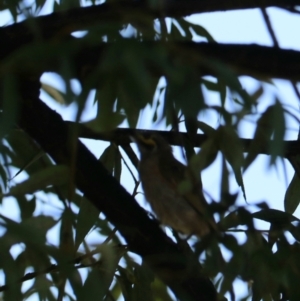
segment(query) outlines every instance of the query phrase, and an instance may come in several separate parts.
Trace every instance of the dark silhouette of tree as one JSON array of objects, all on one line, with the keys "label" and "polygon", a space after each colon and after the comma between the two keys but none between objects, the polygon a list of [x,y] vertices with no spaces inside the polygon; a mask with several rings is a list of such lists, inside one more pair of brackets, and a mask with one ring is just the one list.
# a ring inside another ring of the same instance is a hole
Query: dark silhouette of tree
[{"label": "dark silhouette of tree", "polygon": [[[40,9],[45,5],[45,1],[36,1],[33,8],[26,7],[26,3],[9,0],[0,2],[0,10],[10,10],[15,22],[0,28],[1,117],[0,121],[1,149],[0,173],[3,199],[13,198],[19,207],[20,217],[17,221],[9,219],[4,213],[0,215],[2,231],[0,250],[0,266],[5,277],[2,289],[5,300],[22,300],[34,294],[41,300],[116,300],[122,297],[126,300],[199,300],[204,301],[223,300],[225,295],[235,300],[233,282],[239,278],[250,285],[249,296],[253,300],[300,300],[300,253],[298,220],[293,214],[299,203],[299,141],[284,141],[285,115],[294,116],[278,99],[260,114],[255,125],[255,133],[252,139],[241,139],[238,134],[239,123],[247,116],[258,116],[256,105],[262,93],[262,87],[251,96],[238,80],[241,75],[251,76],[261,81],[276,78],[289,80],[300,97],[297,86],[300,75],[300,51],[280,49],[265,8],[275,6],[295,14],[300,1],[259,1],[174,0],[152,1],[107,1],[99,5],[93,1],[84,5],[73,0],[55,1],[51,15],[39,16]],[[162,118],[173,130],[159,132],[170,144],[183,146],[191,170],[198,174],[214,162],[219,152],[222,156],[220,198],[209,202],[209,208],[218,219],[219,232],[200,239],[182,240],[175,231],[173,240],[163,232],[157,220],[140,207],[135,199],[139,183],[134,177],[135,187],[132,196],[120,183],[123,165],[130,161],[135,169],[139,161],[131,146],[130,136],[139,131],[136,127],[141,111],[148,105],[153,106],[153,117],[160,113],[154,105],[154,95],[159,89],[161,94]],[[245,206],[241,207],[236,204],[237,196],[229,191],[229,173],[233,171],[237,183],[244,195],[243,172],[253,163],[259,154],[268,154],[274,163],[277,157],[288,159],[295,170],[295,175],[287,191],[284,203],[285,211],[274,210],[262,202],[256,204],[257,211],[253,213]],[[274,43],[273,47],[219,43],[202,27],[189,22],[183,17],[198,13],[243,9],[259,7]],[[64,121],[58,113],[50,109],[40,98],[40,90],[48,92],[56,102],[61,98],[67,103],[76,102],[78,109],[76,122]],[[95,100],[98,109],[96,119],[87,125],[79,122],[90,91],[96,91]],[[96,139],[110,142],[98,161],[78,138]],[[55,72],[61,76],[66,86],[65,93],[39,82],[44,72]],[[220,115],[219,127],[213,128],[199,119],[199,114],[208,109]],[[37,208],[53,195],[60,206],[58,216]],[[99,232],[106,239],[95,248],[86,243],[86,236],[91,230]],[[49,243],[45,234],[55,225],[59,225],[59,242],[56,246]],[[220,105],[212,105],[203,92],[203,87],[220,94]],[[270,229],[264,232],[258,231],[253,224],[256,218],[270,223]],[[72,92],[70,79],[77,79],[81,85],[81,91],[78,95]],[[247,239],[239,244],[235,232],[242,231]],[[192,32],[202,37],[207,42],[194,42]],[[233,254],[229,260],[224,260],[224,247]],[[31,288],[22,288],[23,282],[34,279]],[[20,183],[15,171],[29,177]],[[129,123],[129,128],[117,128],[125,120]],[[20,249],[17,256],[13,254],[12,247],[17,245]],[[75,31],[86,31],[81,38],[75,37]],[[130,252],[140,256],[141,263],[133,259]],[[227,102],[233,103],[235,110],[227,110]],[[88,272],[85,280],[80,273],[80,268]],[[157,86],[162,78],[166,82],[162,89]],[[181,122],[185,127],[187,132],[179,132]],[[27,18],[21,22],[16,22],[21,14]],[[196,153],[194,147],[201,148]]]}]

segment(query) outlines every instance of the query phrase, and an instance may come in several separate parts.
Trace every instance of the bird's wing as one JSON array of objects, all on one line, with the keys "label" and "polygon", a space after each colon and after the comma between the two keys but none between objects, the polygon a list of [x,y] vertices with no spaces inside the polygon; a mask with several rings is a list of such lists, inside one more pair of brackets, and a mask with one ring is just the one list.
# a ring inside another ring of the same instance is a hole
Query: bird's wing
[{"label": "bird's wing", "polygon": [[[187,166],[186,166],[173,157],[168,156],[168,157],[161,158],[159,169],[161,170],[163,178],[166,179],[165,184],[170,185],[171,188],[178,191],[178,194],[182,195],[182,200],[184,200],[199,214],[199,218],[205,219],[212,229],[217,229],[216,223],[213,217],[208,210],[208,206],[203,193],[201,184],[198,179],[194,176]],[[178,190],[178,186],[184,181],[189,181],[192,185],[191,191],[181,194]]]},{"label": "bird's wing", "polygon": [[168,184],[175,190],[177,190],[179,185],[184,181],[189,181],[193,186],[191,191],[182,195],[184,199],[186,199],[191,206],[202,215],[205,213],[205,207],[207,204],[201,189],[199,189],[199,183],[196,183],[196,180],[192,178],[191,172],[189,172],[188,167],[183,164],[174,158],[162,158],[160,165],[160,170],[162,171],[164,179],[167,179]]}]

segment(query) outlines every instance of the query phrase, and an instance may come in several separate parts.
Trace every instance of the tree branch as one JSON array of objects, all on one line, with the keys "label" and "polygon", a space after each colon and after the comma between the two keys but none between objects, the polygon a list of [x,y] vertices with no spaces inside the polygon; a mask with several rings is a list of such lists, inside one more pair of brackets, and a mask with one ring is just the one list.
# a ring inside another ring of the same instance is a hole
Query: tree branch
[{"label": "tree branch", "polygon": [[[146,48],[148,55],[151,50],[158,55],[163,51],[167,53],[169,61],[180,61],[182,65],[186,64],[188,66],[192,64],[197,67],[199,76],[210,75],[222,77],[222,71],[225,67],[231,69],[234,75],[249,75],[258,78],[277,78],[286,79],[294,81],[300,80],[300,51],[287,50],[252,44],[247,45],[237,44],[200,43],[192,42],[170,42],[166,43],[156,42],[145,42],[141,43],[136,41],[125,39],[114,44],[114,47],[121,47],[124,52],[135,51],[141,59],[145,56],[144,52]],[[104,43],[97,46],[90,47],[84,39],[74,39],[69,41],[58,43],[47,43],[41,46],[29,45],[26,51],[13,55],[3,63],[0,70],[0,74],[10,70],[10,72],[30,72],[34,74],[39,74],[43,72],[56,72],[60,73],[66,65],[66,57],[74,70],[73,76],[82,80],[94,72],[100,74],[102,62],[106,59],[105,54],[113,44]],[[157,61],[145,57],[144,66],[154,77],[158,77],[166,75],[167,70]],[[99,78],[93,78],[94,86],[99,82]],[[116,56],[114,60],[119,61],[120,57]],[[36,47],[43,47],[37,50]]]},{"label": "tree branch", "polygon": [[199,13],[244,9],[274,7],[279,7],[287,9],[291,9],[300,4],[300,0],[234,0],[230,1],[210,0],[195,1],[191,0],[182,1],[164,0],[159,2],[159,6],[149,6],[148,1],[123,1],[103,4],[95,6],[75,8],[67,11],[53,13],[49,15],[38,17],[8,26],[0,28],[0,40],[3,42],[0,49],[0,58],[7,56],[17,49],[35,40],[56,39],[61,39],[66,36],[75,31],[89,29],[91,26],[115,22],[122,24],[146,19],[157,19],[162,16],[177,18]]},{"label": "tree branch", "polygon": [[[172,145],[182,146],[182,141],[186,141],[184,140],[188,138],[194,147],[200,147],[206,141],[207,137],[205,134],[199,134],[191,136],[186,133],[180,133],[172,131],[139,130],[138,129],[120,128],[110,132],[97,133],[82,124],[76,124],[72,122],[68,121],[66,122],[70,128],[76,127],[78,130],[78,136],[82,138],[93,139],[97,140],[110,141],[115,143],[119,145],[123,145],[125,146],[131,143],[130,137],[134,132],[147,133],[158,133],[167,141]],[[294,156],[300,153],[300,141],[296,140],[289,141],[283,141],[283,156],[285,157]],[[251,143],[255,143],[252,139],[240,138],[240,143],[242,144],[245,154],[249,151]],[[268,146],[257,145],[257,152],[260,154],[270,155],[270,151],[268,150]],[[136,162],[136,158],[134,158],[134,162]]]},{"label": "tree branch", "polygon": [[[93,267],[97,265],[99,266],[101,263],[101,257],[98,261],[97,260],[91,256],[102,252],[98,249],[96,249],[87,254],[84,254],[78,257],[63,265],[52,264],[43,270],[32,272],[27,273],[19,279],[19,282],[25,282],[29,280],[31,280],[41,275],[46,275],[46,274],[58,272],[68,266],[69,269],[72,265],[74,269],[78,269],[90,267]],[[122,245],[117,245],[119,246],[114,246],[115,249],[120,252],[120,251],[125,252],[123,251],[127,249],[127,247]],[[9,289],[8,285],[2,285],[4,286],[0,286],[0,293]],[[90,264],[86,264],[82,263],[82,261],[87,258],[92,259]]]}]

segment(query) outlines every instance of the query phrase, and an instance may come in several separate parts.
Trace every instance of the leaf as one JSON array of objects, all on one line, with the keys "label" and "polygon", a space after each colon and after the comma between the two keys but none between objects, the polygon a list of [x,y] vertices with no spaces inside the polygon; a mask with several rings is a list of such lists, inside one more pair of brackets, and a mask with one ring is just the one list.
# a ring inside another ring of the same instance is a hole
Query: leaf
[{"label": "leaf", "polygon": [[175,20],[179,23],[177,24],[182,28],[180,29],[184,32],[184,36],[186,40],[192,40],[192,35],[190,29],[192,23],[191,23],[187,21],[183,18],[179,18]]},{"label": "leaf", "polygon": [[212,127],[206,123],[200,121],[199,120],[197,124],[198,126],[198,127],[201,131],[208,136],[211,136],[216,133],[216,130]]},{"label": "leaf", "polygon": [[121,113],[114,108],[117,98],[117,85],[114,79],[112,79],[110,75],[106,79],[96,92],[95,99],[97,102],[97,117],[94,119],[85,123],[84,124],[90,128],[97,132],[108,131],[115,129],[119,125],[123,122],[127,115]]},{"label": "leaf", "polygon": [[168,85],[166,85],[165,92],[163,96],[164,97],[163,102],[163,117],[167,118],[166,119],[166,125],[172,125],[172,127],[174,127],[173,125],[176,124],[177,120],[177,117],[179,112],[178,108],[175,107],[173,99],[170,96],[169,89],[170,91],[170,86]]},{"label": "leaf", "polygon": [[112,143],[104,150],[104,151],[99,159],[109,172],[119,180],[120,180],[121,172],[121,156],[117,147],[117,146]]},{"label": "leaf", "polygon": [[273,114],[274,110],[274,106],[272,105],[273,106],[269,106],[259,119],[257,122],[257,125],[253,140],[252,141],[247,155],[245,159],[244,167],[244,171],[247,171],[246,170],[255,159],[260,152],[260,150],[269,144],[270,139],[273,132],[273,128],[272,125],[274,121],[274,116]]},{"label": "leaf", "polygon": [[30,162],[41,152],[41,148],[36,144],[28,134],[23,131],[19,130],[11,130],[5,138],[14,151],[15,155],[12,159],[12,165],[21,168],[26,168],[26,172],[30,175],[48,166],[53,166],[53,164],[50,160],[48,156],[42,156],[38,161],[34,161],[33,164],[27,164]]},{"label": "leaf", "polygon": [[54,100],[58,103],[61,104],[66,104],[65,97],[64,98],[64,93],[58,89],[50,85],[45,83],[41,83],[41,87],[43,91],[47,94]]},{"label": "leaf", "polygon": [[296,172],[295,172],[293,177],[286,191],[284,201],[284,207],[285,211],[291,214],[293,214],[297,208],[300,202],[300,179]]},{"label": "leaf", "polygon": [[218,88],[218,90],[220,94],[220,99],[222,107],[226,106],[225,105],[226,98],[227,94],[227,87],[223,80],[220,78],[218,78],[218,84],[217,82]]},{"label": "leaf", "polygon": [[174,74],[169,78],[168,82],[168,86],[167,93],[168,91],[168,96],[174,104],[177,110],[181,110],[186,119],[191,118],[196,119],[200,110],[204,108],[205,104],[200,82],[196,74],[195,74],[190,66],[184,66],[180,65],[179,67],[180,73]]},{"label": "leaf", "polygon": [[221,183],[220,200],[224,203],[226,202],[226,198],[229,194],[230,196],[229,183],[229,173],[224,156],[223,155],[222,162],[222,172]]},{"label": "leaf", "polygon": [[270,163],[271,165],[275,163],[277,157],[282,155],[283,154],[284,146],[283,139],[284,141],[285,129],[285,123],[284,112],[281,103],[276,99],[274,106],[273,114],[272,125],[271,125],[274,129],[273,139],[270,142],[269,148],[271,152],[271,159]]},{"label": "leaf", "polygon": [[67,256],[72,256],[74,253],[73,229],[74,218],[73,213],[69,208],[68,208],[66,208],[62,214],[61,219],[60,233],[59,248],[62,253]]},{"label": "leaf", "polygon": [[49,230],[57,224],[57,220],[55,220],[52,216],[40,215],[39,216],[35,216],[28,218],[25,220],[21,222],[20,226],[24,227],[26,230],[26,228],[30,228],[37,232],[46,239],[46,235]]},{"label": "leaf", "polygon": [[82,286],[82,281],[81,276],[78,270],[74,269],[68,276],[68,279],[72,288],[73,292],[76,297],[76,300],[78,300],[81,292]]},{"label": "leaf", "polygon": [[133,300],[136,301],[142,300],[146,301],[150,301],[154,300],[151,285],[154,280],[154,276],[152,271],[144,264],[142,266],[136,265],[134,272],[135,279],[133,288],[132,292]]},{"label": "leaf", "polygon": [[20,210],[21,218],[23,220],[32,217],[33,214],[36,208],[36,198],[34,197],[30,198],[32,199],[27,199],[24,195],[16,197]]},{"label": "leaf", "polygon": [[75,237],[75,249],[77,250],[79,246],[83,241],[88,232],[90,231],[95,224],[99,216],[100,212],[90,201],[83,196],[80,202],[80,207],[77,219]]},{"label": "leaf", "polygon": [[[24,251],[17,256],[16,261],[18,265],[21,269],[22,271],[22,275],[24,275],[26,268],[30,267],[37,271],[41,271],[42,267],[46,267],[51,269],[51,265],[53,262],[53,258],[50,259],[49,255],[52,256],[47,252],[47,248],[36,248],[36,246],[27,243],[25,248]],[[57,277],[53,274],[52,273],[52,278],[56,278]],[[55,268],[52,265],[53,269]]]},{"label": "leaf", "polygon": [[115,161],[114,170],[114,174],[113,174],[116,179],[120,182],[121,178],[122,168],[122,160],[121,155],[117,146],[115,146]]},{"label": "leaf", "polygon": [[169,295],[167,286],[161,280],[156,277],[151,285],[152,290],[155,300],[172,301],[174,301],[173,300],[170,295]]},{"label": "leaf", "polygon": [[251,215],[255,218],[263,220],[270,223],[284,224],[288,224],[291,222],[296,221],[300,222],[300,220],[291,214],[289,213],[274,209],[264,209],[262,210],[254,213]]},{"label": "leaf", "polygon": [[253,101],[253,103],[257,104],[259,98],[263,95],[264,91],[264,90],[262,85],[258,85],[260,86],[250,95]]},{"label": "leaf", "polygon": [[221,80],[222,80],[223,89],[224,89],[224,85],[228,86],[228,88],[230,88],[232,92],[236,93],[240,96],[242,101],[239,101],[239,104],[242,105],[245,110],[251,110],[253,103],[250,96],[249,95],[245,89],[243,89],[238,77],[237,77],[235,73],[229,69],[227,65],[222,62],[221,61],[208,59],[207,61],[202,61],[202,63],[215,72],[217,76]]},{"label": "leaf", "polygon": [[18,82],[17,80],[17,76],[9,72],[5,74],[5,75],[2,79],[1,88],[0,90],[2,95],[0,95],[1,99],[1,110],[6,113],[1,115],[0,124],[0,139],[2,139],[13,126],[16,120],[18,111],[19,99],[20,101],[19,89],[17,89]]},{"label": "leaf", "polygon": [[21,196],[25,194],[30,194],[42,189],[50,185],[58,185],[56,186],[64,185],[69,183],[70,174],[70,170],[67,166],[58,165],[56,166],[50,166],[43,170],[39,171],[34,174],[28,179],[15,186],[10,189],[9,193],[3,194],[6,196]]},{"label": "leaf", "polygon": [[35,162],[40,159],[43,155],[44,155],[46,154],[42,151],[38,152],[40,153],[34,154],[34,155],[31,160],[28,161],[25,165],[21,167],[18,171],[10,180],[14,179],[16,177],[23,171],[29,167]]},{"label": "leaf", "polygon": [[208,80],[204,78],[202,78],[201,81],[208,90],[212,91],[217,92],[219,91],[218,84],[215,82]]},{"label": "leaf", "polygon": [[[2,189],[4,188],[5,190],[7,187],[7,174],[6,169],[2,166],[4,165],[0,164],[0,193],[2,193]],[[7,162],[6,163],[6,158],[4,154],[3,153],[4,161],[5,165]],[[1,200],[0,198],[0,202],[1,204]],[[8,156],[9,158],[9,155]]]},{"label": "leaf", "polygon": [[83,125],[87,127],[97,133],[98,132],[102,132],[109,131],[113,130],[118,126],[125,120],[126,116],[126,115],[120,113],[114,112],[105,113],[103,110],[97,117],[93,119],[83,123]]},{"label": "leaf", "polygon": [[51,288],[53,287],[53,282],[48,279],[47,278],[45,275],[40,275],[39,277],[35,278],[34,284],[32,289],[31,291],[35,292],[38,294],[39,298],[39,300],[45,300],[54,301],[55,299],[50,289]]},{"label": "leaf", "polygon": [[118,271],[120,275],[121,276],[117,276],[117,279],[122,291],[122,295],[123,295],[125,301],[132,301],[132,292],[133,288],[132,288],[134,280],[134,278],[132,274],[130,274],[131,271],[120,266],[118,266]]},{"label": "leaf", "polygon": [[130,45],[128,52],[124,58],[124,64],[126,75],[124,78],[124,81],[127,87],[129,93],[131,97],[131,102],[134,101],[135,106],[140,110],[145,108],[148,104],[152,105],[154,95],[156,91],[158,83],[158,79],[152,76],[150,72],[146,63],[148,61],[157,61],[156,52],[151,51],[147,46],[142,44],[143,43],[139,43],[135,45]]},{"label": "leaf", "polygon": [[201,149],[197,154],[192,157],[189,164],[192,169],[195,173],[196,175],[199,171],[200,172],[206,168],[214,162],[216,158],[218,151],[217,145],[215,139],[213,138],[209,138],[202,144]]},{"label": "leaf", "polygon": [[35,248],[43,248],[46,241],[46,233],[58,222],[50,216],[46,216],[42,215],[34,217],[29,218],[25,220],[20,223],[18,223],[0,214],[1,219],[3,219],[5,223],[1,224],[8,230],[5,235],[11,240],[12,244],[23,242],[31,246],[35,246]]},{"label": "leaf", "polygon": [[233,170],[236,180],[238,184],[242,189],[244,198],[246,199],[245,189],[242,176],[242,171],[241,171],[244,159],[243,152],[243,148],[241,143],[237,134],[232,127],[228,126],[223,126],[219,128],[218,133],[220,145],[220,151],[224,154],[225,158],[231,166]]},{"label": "leaf", "polygon": [[101,72],[106,79],[105,84],[107,88],[100,87],[99,91],[104,96],[104,100],[98,98],[100,102],[100,110],[103,106],[104,111],[99,113],[105,120],[110,121],[105,116],[106,112],[112,112],[113,110],[118,113],[125,112],[129,126],[136,127],[140,112],[148,104],[152,104],[154,95],[158,82],[158,78],[154,78],[150,73],[147,64],[153,61],[157,65],[156,56],[157,52],[150,49],[145,45],[141,43],[131,43],[123,39],[117,46],[114,42],[109,46],[109,50],[103,58],[101,68]]},{"label": "leaf", "polygon": [[5,242],[4,243],[5,238],[2,237],[0,240],[1,247],[0,250],[0,265],[3,270],[5,277],[5,285],[7,285],[9,289],[5,290],[3,296],[2,295],[3,300],[14,301],[19,301],[23,300],[21,292],[21,283],[19,280],[22,275],[21,272],[20,268],[10,253]]},{"label": "leaf", "polygon": [[294,225],[290,225],[289,230],[290,232],[293,236],[299,243],[300,240],[300,231],[299,224],[296,228]]},{"label": "leaf", "polygon": [[182,30],[178,24],[177,21],[173,20],[172,19],[170,30],[169,37],[170,37],[174,40],[184,40],[185,38],[183,34],[180,30],[180,29]]},{"label": "leaf", "polygon": [[240,217],[238,213],[238,211],[235,211],[231,212],[220,220],[219,224],[221,229],[228,230],[226,229],[234,228],[240,225],[244,225],[245,224]]},{"label": "leaf", "polygon": [[[195,69],[192,61],[188,60],[182,61],[177,59],[172,66],[166,66],[165,69],[167,83],[166,88],[163,114],[166,116],[167,122],[173,125],[176,124],[176,120],[179,113],[184,115],[185,119],[191,118],[192,119],[197,119],[199,111],[207,107],[206,106],[199,75]],[[190,50],[181,48],[177,50],[184,56],[188,58],[190,55]]]},{"label": "leaf", "polygon": [[226,97],[227,87],[223,80],[219,78],[217,78],[217,82],[213,82],[208,80],[204,78],[202,78],[201,81],[208,90],[216,92],[219,92],[220,96],[221,103],[224,108]]},{"label": "leaf", "polygon": [[206,38],[208,42],[216,42],[214,38],[212,36],[203,26],[195,24],[194,24],[192,25],[191,25],[190,29],[195,32],[198,36],[201,36]]},{"label": "leaf", "polygon": [[98,301],[103,299],[107,292],[111,284],[120,258],[113,247],[109,245],[104,244],[99,247],[101,250],[101,258],[98,264],[92,270],[89,274],[83,286],[79,295],[78,301],[86,301],[88,296],[88,301]]}]

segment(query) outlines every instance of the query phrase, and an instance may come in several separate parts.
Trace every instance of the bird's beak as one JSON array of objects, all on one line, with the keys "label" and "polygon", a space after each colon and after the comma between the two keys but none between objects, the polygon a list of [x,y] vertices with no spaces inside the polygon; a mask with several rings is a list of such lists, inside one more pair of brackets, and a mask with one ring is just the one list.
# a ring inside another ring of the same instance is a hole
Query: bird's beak
[{"label": "bird's beak", "polygon": [[149,138],[144,136],[144,135],[137,133],[131,136],[130,135],[130,139],[134,142],[139,146],[148,148],[152,148],[156,146],[156,142],[150,137]]}]

